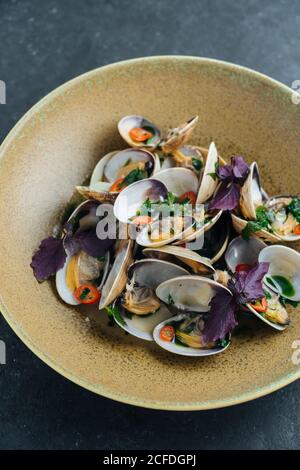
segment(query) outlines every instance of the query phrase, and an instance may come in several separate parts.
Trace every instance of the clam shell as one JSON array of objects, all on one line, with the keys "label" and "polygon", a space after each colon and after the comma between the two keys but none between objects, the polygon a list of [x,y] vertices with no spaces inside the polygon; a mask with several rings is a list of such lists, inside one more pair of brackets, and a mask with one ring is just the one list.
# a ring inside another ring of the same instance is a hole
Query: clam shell
[{"label": "clam shell", "polygon": [[115,216],[120,222],[127,223],[131,223],[130,219],[135,216],[138,210],[140,210],[145,200],[149,198],[152,201],[158,202],[159,201],[163,201],[167,196],[168,191],[165,185],[159,181],[153,178],[138,181],[130,185],[121,192],[116,199],[114,206],[114,212]]},{"label": "clam shell", "polygon": [[[134,273],[136,285],[152,288],[154,291],[158,285],[166,280],[182,275],[187,275],[188,271],[177,265],[166,261],[155,259],[143,259],[133,263],[128,270],[128,277],[131,278]],[[162,321],[170,317],[170,312],[166,306],[162,304],[158,311],[154,312],[152,315],[144,317],[132,314],[132,318],[128,318],[125,311],[120,313],[124,321],[122,322],[115,316],[115,320],[120,327],[132,335],[144,340],[153,341],[153,337],[152,333],[155,326]]]},{"label": "clam shell", "polygon": [[150,177],[154,173],[159,170],[160,166],[159,158],[148,151],[144,149],[135,149],[129,148],[118,152],[114,152],[108,160],[103,168],[103,174],[102,179],[111,183],[115,182],[119,177],[118,173],[121,168],[130,160],[131,163],[138,162],[151,162],[153,168]]},{"label": "clam shell", "polygon": [[153,332],[153,337],[155,342],[162,348],[172,353],[185,356],[199,357],[203,357],[218,354],[226,350],[229,346],[230,342],[224,347],[218,347],[207,349],[199,349],[188,347],[180,346],[173,342],[169,342],[163,341],[160,337],[160,331],[165,324],[171,321],[181,320],[185,318],[185,314],[181,314],[170,318],[162,322],[156,326]]},{"label": "clam shell", "polygon": [[151,239],[149,235],[149,231],[153,226],[162,223],[158,219],[153,221],[152,223],[144,227],[137,236],[136,241],[138,244],[144,247],[158,247],[162,246],[176,242],[181,243],[185,240],[185,237],[189,235],[191,232],[194,233],[193,226],[195,223],[194,218],[186,216],[184,219],[185,223],[184,228],[180,233],[177,233],[167,239],[161,240],[156,241]]},{"label": "clam shell", "polygon": [[155,289],[158,285],[167,280],[178,276],[185,275],[189,274],[187,270],[171,262],[159,259],[154,259],[144,259],[136,261],[129,267],[128,273],[128,277],[131,278],[134,272],[135,277],[135,281],[139,286],[148,287]]},{"label": "clam shell", "polygon": [[[271,244],[280,242],[281,238],[273,233],[271,233],[265,230],[261,230],[253,233],[253,237],[259,238],[264,241]],[[231,214],[231,217],[234,230],[239,234],[241,234],[243,230],[246,226],[248,222],[248,221],[241,218],[234,214]]]},{"label": "clam shell", "polygon": [[241,189],[240,198],[240,209],[244,217],[248,220],[256,220],[256,208],[262,205],[265,201],[265,194],[261,187],[258,167],[256,162],[253,162],[250,166],[250,170],[248,175]]},{"label": "clam shell", "polygon": [[[261,262],[266,262],[270,263],[268,273],[265,275],[264,282],[271,290],[276,291],[283,297],[293,301],[300,302],[300,254],[296,251],[287,247],[279,245],[275,245],[264,248],[260,253],[258,259]],[[268,278],[276,275],[282,276],[290,281],[294,287],[295,293],[290,295],[282,291],[280,287],[272,277],[272,279],[277,284],[277,288],[268,281]]]},{"label": "clam shell", "polygon": [[258,260],[259,253],[267,246],[263,241],[258,238],[252,237],[248,240],[244,240],[240,235],[230,242],[226,251],[225,257],[225,261],[228,268],[234,274],[237,264],[247,264],[251,265],[255,264]]},{"label": "clam shell", "polygon": [[176,245],[179,245],[183,243],[187,243],[192,242],[202,236],[214,226],[217,222],[221,216],[223,211],[221,210],[217,211],[215,215],[208,221],[210,222],[205,223],[195,230],[182,237],[182,239],[172,244]]},{"label": "clam shell", "polygon": [[[293,197],[294,196],[273,196],[267,201],[266,206],[266,207],[271,209],[275,204],[279,202],[284,202],[287,206],[291,201]],[[282,235],[277,232],[276,231],[276,235],[283,241],[288,242],[292,242],[300,240],[300,235],[296,235],[292,234],[288,235]]]},{"label": "clam shell", "polygon": [[166,306],[162,304],[158,311],[149,316],[145,317],[141,317],[137,315],[133,315],[131,319],[124,313],[120,313],[123,319],[122,323],[119,318],[114,316],[114,319],[118,326],[124,330],[131,335],[143,340],[149,341],[153,341],[153,330],[157,324],[165,320],[170,317],[170,312]]},{"label": "clam shell", "polygon": [[[66,303],[70,305],[79,305],[80,303],[75,299],[74,294],[68,287],[66,283],[66,277],[67,269],[68,265],[73,257],[74,256],[67,255],[66,261],[63,267],[58,271],[57,271],[55,280],[56,286],[57,291],[62,300]],[[108,271],[109,265],[110,255],[107,251],[106,257],[104,269],[103,269],[101,281],[98,287],[100,289],[104,283],[106,279]]]},{"label": "clam shell", "polygon": [[[206,257],[210,259],[212,264],[216,263],[222,256],[225,252],[228,245],[230,233],[230,229],[227,216],[224,212],[216,223],[208,230],[204,234],[203,247],[195,251],[201,256]],[[207,250],[207,247],[211,247],[212,245],[213,249]]]},{"label": "clam shell", "polygon": [[120,295],[124,288],[126,284],[127,280],[127,270],[129,266],[132,262],[132,256],[133,242],[130,240],[121,240],[119,248],[112,266],[110,270],[106,280],[102,288],[101,297],[99,305],[100,310],[110,304]]},{"label": "clam shell", "polygon": [[97,183],[101,181],[104,181],[104,169],[108,162],[114,155],[119,153],[121,151],[117,150],[119,151],[114,151],[110,152],[101,158],[94,168],[90,179],[89,186],[92,187]]},{"label": "clam shell", "polygon": [[218,153],[214,142],[211,142],[208,151],[206,159],[205,165],[201,173],[201,180],[197,197],[197,204],[203,203],[207,201],[212,197],[215,192],[219,182],[209,175],[216,172],[216,166],[219,162]]},{"label": "clam shell", "polygon": [[67,256],[64,266],[58,271],[57,271],[55,280],[56,284],[56,288],[59,295],[64,302],[70,305],[79,305],[79,303],[74,297],[73,292],[71,292],[68,288],[66,284],[66,274],[68,265],[70,262],[72,258],[72,256],[68,255]]},{"label": "clam shell", "polygon": [[250,304],[246,304],[248,310],[252,313],[258,318],[269,326],[278,331],[284,331],[287,327],[289,325],[282,325],[271,321],[264,317],[253,308]]},{"label": "clam shell", "polygon": [[[132,147],[142,147],[151,149],[155,149],[161,141],[160,131],[156,125],[149,120],[142,116],[136,115],[130,115],[124,117],[119,121],[118,125],[118,129],[120,134],[125,141]],[[137,142],[132,140],[129,134],[130,130],[135,127],[139,127],[143,128],[145,127],[149,127],[154,131],[154,136],[151,140],[151,142]]]},{"label": "clam shell", "polygon": [[165,139],[161,142],[160,146],[164,153],[168,154],[172,154],[175,150],[182,146],[186,143],[196,126],[198,122],[199,116],[195,116],[186,122],[182,124],[177,128],[170,129]]},{"label": "clam shell", "polygon": [[191,268],[195,274],[212,274],[215,272],[210,259],[202,257],[195,252],[186,248],[181,247],[172,245],[168,245],[163,247],[153,248],[145,248],[143,251],[143,255],[151,257],[156,256],[160,259],[168,259],[172,260],[177,259]]},{"label": "clam shell", "polygon": [[90,199],[98,201],[102,203],[107,203],[114,204],[115,201],[119,193],[118,192],[114,192],[95,190],[91,189],[91,187],[77,186],[76,187],[77,192],[87,199]]},{"label": "clam shell", "polygon": [[166,186],[168,191],[173,193],[178,197],[189,191],[194,191],[192,192],[197,193],[198,187],[198,179],[196,175],[192,170],[185,168],[178,167],[168,168],[169,169],[162,170],[155,174],[155,179],[162,182]]},{"label": "clam shell", "polygon": [[230,290],[213,280],[205,277],[189,275],[190,276],[182,276],[171,279],[164,282],[157,287],[156,292],[157,297],[168,305],[171,297],[174,305],[179,309],[184,311],[203,312],[208,312],[210,309],[209,304],[212,298],[218,290],[225,290],[232,295]]}]

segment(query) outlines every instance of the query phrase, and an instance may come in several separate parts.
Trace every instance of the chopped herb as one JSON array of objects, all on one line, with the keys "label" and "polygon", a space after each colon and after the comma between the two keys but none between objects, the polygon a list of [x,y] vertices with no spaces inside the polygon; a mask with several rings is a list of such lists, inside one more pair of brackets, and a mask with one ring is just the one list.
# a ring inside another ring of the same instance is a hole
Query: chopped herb
[{"label": "chopped herb", "polygon": [[89,288],[85,288],[82,292],[80,296],[79,295],[80,300],[84,300],[90,292],[90,289]]},{"label": "chopped herb", "polygon": [[113,319],[118,321],[123,327],[124,325],[125,327],[126,323],[124,319],[120,313],[119,309],[116,305],[115,307],[110,306],[106,306],[105,309],[109,317],[109,318],[113,318]]},{"label": "chopped herb", "polygon": [[203,164],[202,160],[198,159],[194,157],[192,157],[192,164],[196,171],[199,173],[203,166]]},{"label": "chopped herb", "polygon": [[99,256],[97,257],[96,257],[98,261],[102,261],[101,262],[105,261],[105,256]]},{"label": "chopped herb", "polygon": [[172,193],[173,192],[168,192],[167,198],[165,202],[170,206],[171,206],[176,203],[178,202],[178,200],[177,196]]},{"label": "chopped herb", "polygon": [[127,186],[137,181],[147,178],[147,176],[148,176],[146,171],[141,169],[134,169],[129,173],[119,185],[119,188],[122,188],[123,186]]},{"label": "chopped herb", "polygon": [[229,341],[229,339],[227,338],[223,338],[225,339],[219,340],[217,342],[217,347],[222,348],[226,347],[228,345]]},{"label": "chopped herb", "polygon": [[209,173],[207,173],[207,175],[212,177],[214,181],[216,181],[218,177],[218,173],[217,172],[219,167],[219,163],[217,161],[215,164],[215,172]]},{"label": "chopped herb", "polygon": [[299,221],[300,223],[300,198],[296,197],[292,199],[292,200],[288,206],[287,208],[290,213],[294,216],[298,223]]},{"label": "chopped herb", "polygon": [[170,293],[168,296],[168,304],[170,305],[174,305],[174,303],[175,303],[173,298],[172,297]]},{"label": "chopped herb", "polygon": [[270,212],[263,206],[259,206],[256,210],[256,220],[253,221],[249,221],[246,226],[243,230],[242,232],[242,236],[245,240],[249,239],[251,234],[257,232],[261,230],[266,230],[271,231],[270,221],[271,223],[272,221],[272,216]]}]

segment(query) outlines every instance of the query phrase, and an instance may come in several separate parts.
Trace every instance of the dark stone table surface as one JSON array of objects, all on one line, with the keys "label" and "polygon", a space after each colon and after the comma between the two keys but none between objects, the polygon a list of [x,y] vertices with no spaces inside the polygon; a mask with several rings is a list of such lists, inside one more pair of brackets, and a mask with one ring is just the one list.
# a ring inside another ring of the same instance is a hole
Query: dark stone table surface
[{"label": "dark stone table surface", "polygon": [[[253,68],[289,85],[300,77],[300,0],[60,0],[0,0],[0,79],[7,84],[7,105],[0,105],[0,141],[24,113],[43,96],[64,82],[92,68],[125,59],[143,56],[173,54],[204,56],[226,60]],[[230,408],[203,412],[164,412],[141,409],[115,402],[95,395],[66,380],[43,363],[28,350],[0,316],[0,339],[7,343],[7,365],[0,368],[0,449],[202,449],[249,449],[300,448],[300,382],[295,383],[271,395],[252,402]]]}]

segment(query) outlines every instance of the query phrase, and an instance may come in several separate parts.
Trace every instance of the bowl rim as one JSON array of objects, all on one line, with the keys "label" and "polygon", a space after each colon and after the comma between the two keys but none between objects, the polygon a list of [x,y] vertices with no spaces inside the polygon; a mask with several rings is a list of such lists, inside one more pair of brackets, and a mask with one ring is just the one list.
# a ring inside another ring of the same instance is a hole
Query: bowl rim
[{"label": "bowl rim", "polygon": [[[78,385],[101,396],[120,402],[145,408],[162,410],[185,411],[204,410],[221,408],[239,404],[264,396],[276,391],[300,378],[300,368],[283,376],[279,379],[261,387],[251,389],[237,395],[222,399],[208,400],[201,402],[171,402],[142,399],[134,396],[128,396],[123,393],[117,393],[102,386],[91,383],[77,376],[46,355],[20,327],[10,314],[0,293],[0,309],[3,316],[11,328],[26,346],[40,359],[59,374]],[[178,63],[187,62],[204,65],[218,66],[230,72],[241,73],[255,80],[266,83],[267,85],[290,95],[294,92],[290,87],[262,73],[240,65],[217,59],[185,55],[158,55],[125,60],[95,68],[81,74],[57,87],[31,107],[16,123],[4,139],[0,146],[0,166],[6,150],[24,124],[40,111],[42,107],[54,98],[75,85],[98,74],[100,71],[113,70],[146,63],[166,63],[171,62]]]}]

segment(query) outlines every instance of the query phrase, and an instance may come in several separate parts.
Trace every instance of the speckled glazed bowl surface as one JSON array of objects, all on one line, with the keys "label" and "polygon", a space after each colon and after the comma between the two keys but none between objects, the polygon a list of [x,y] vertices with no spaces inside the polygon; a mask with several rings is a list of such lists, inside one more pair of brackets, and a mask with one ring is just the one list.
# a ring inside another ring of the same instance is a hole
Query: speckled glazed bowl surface
[{"label": "speckled glazed bowl surface", "polygon": [[155,57],[119,63],[92,71],[65,84],[50,94],[30,110],[11,132],[1,147],[0,186],[1,209],[0,214],[0,275],[1,311],[16,333],[36,355],[61,374],[80,385],[101,395],[132,404],[154,408],[181,410],[206,409],[231,405],[267,394],[300,377],[300,366],[292,363],[292,342],[300,338],[300,311],[291,310],[292,325],[283,333],[277,333],[256,320],[250,327],[246,326],[235,336],[229,349],[223,354],[202,359],[172,355],[153,344],[128,336],[116,328],[107,327],[106,320],[100,322],[96,331],[92,330],[78,311],[60,302],[51,283],[37,284],[30,267],[31,257],[40,240],[49,234],[54,223],[73,193],[74,186],[82,182],[100,157],[111,150],[124,147],[116,127],[117,121],[126,114],[141,114],[147,116],[164,130],[196,114],[201,118],[191,141],[207,147],[212,137],[225,159],[234,154],[243,154],[249,162],[257,160],[266,189],[270,194],[298,193],[300,164],[299,151],[300,107],[292,103],[290,89],[262,75],[240,67],[212,60],[184,57]]}]

